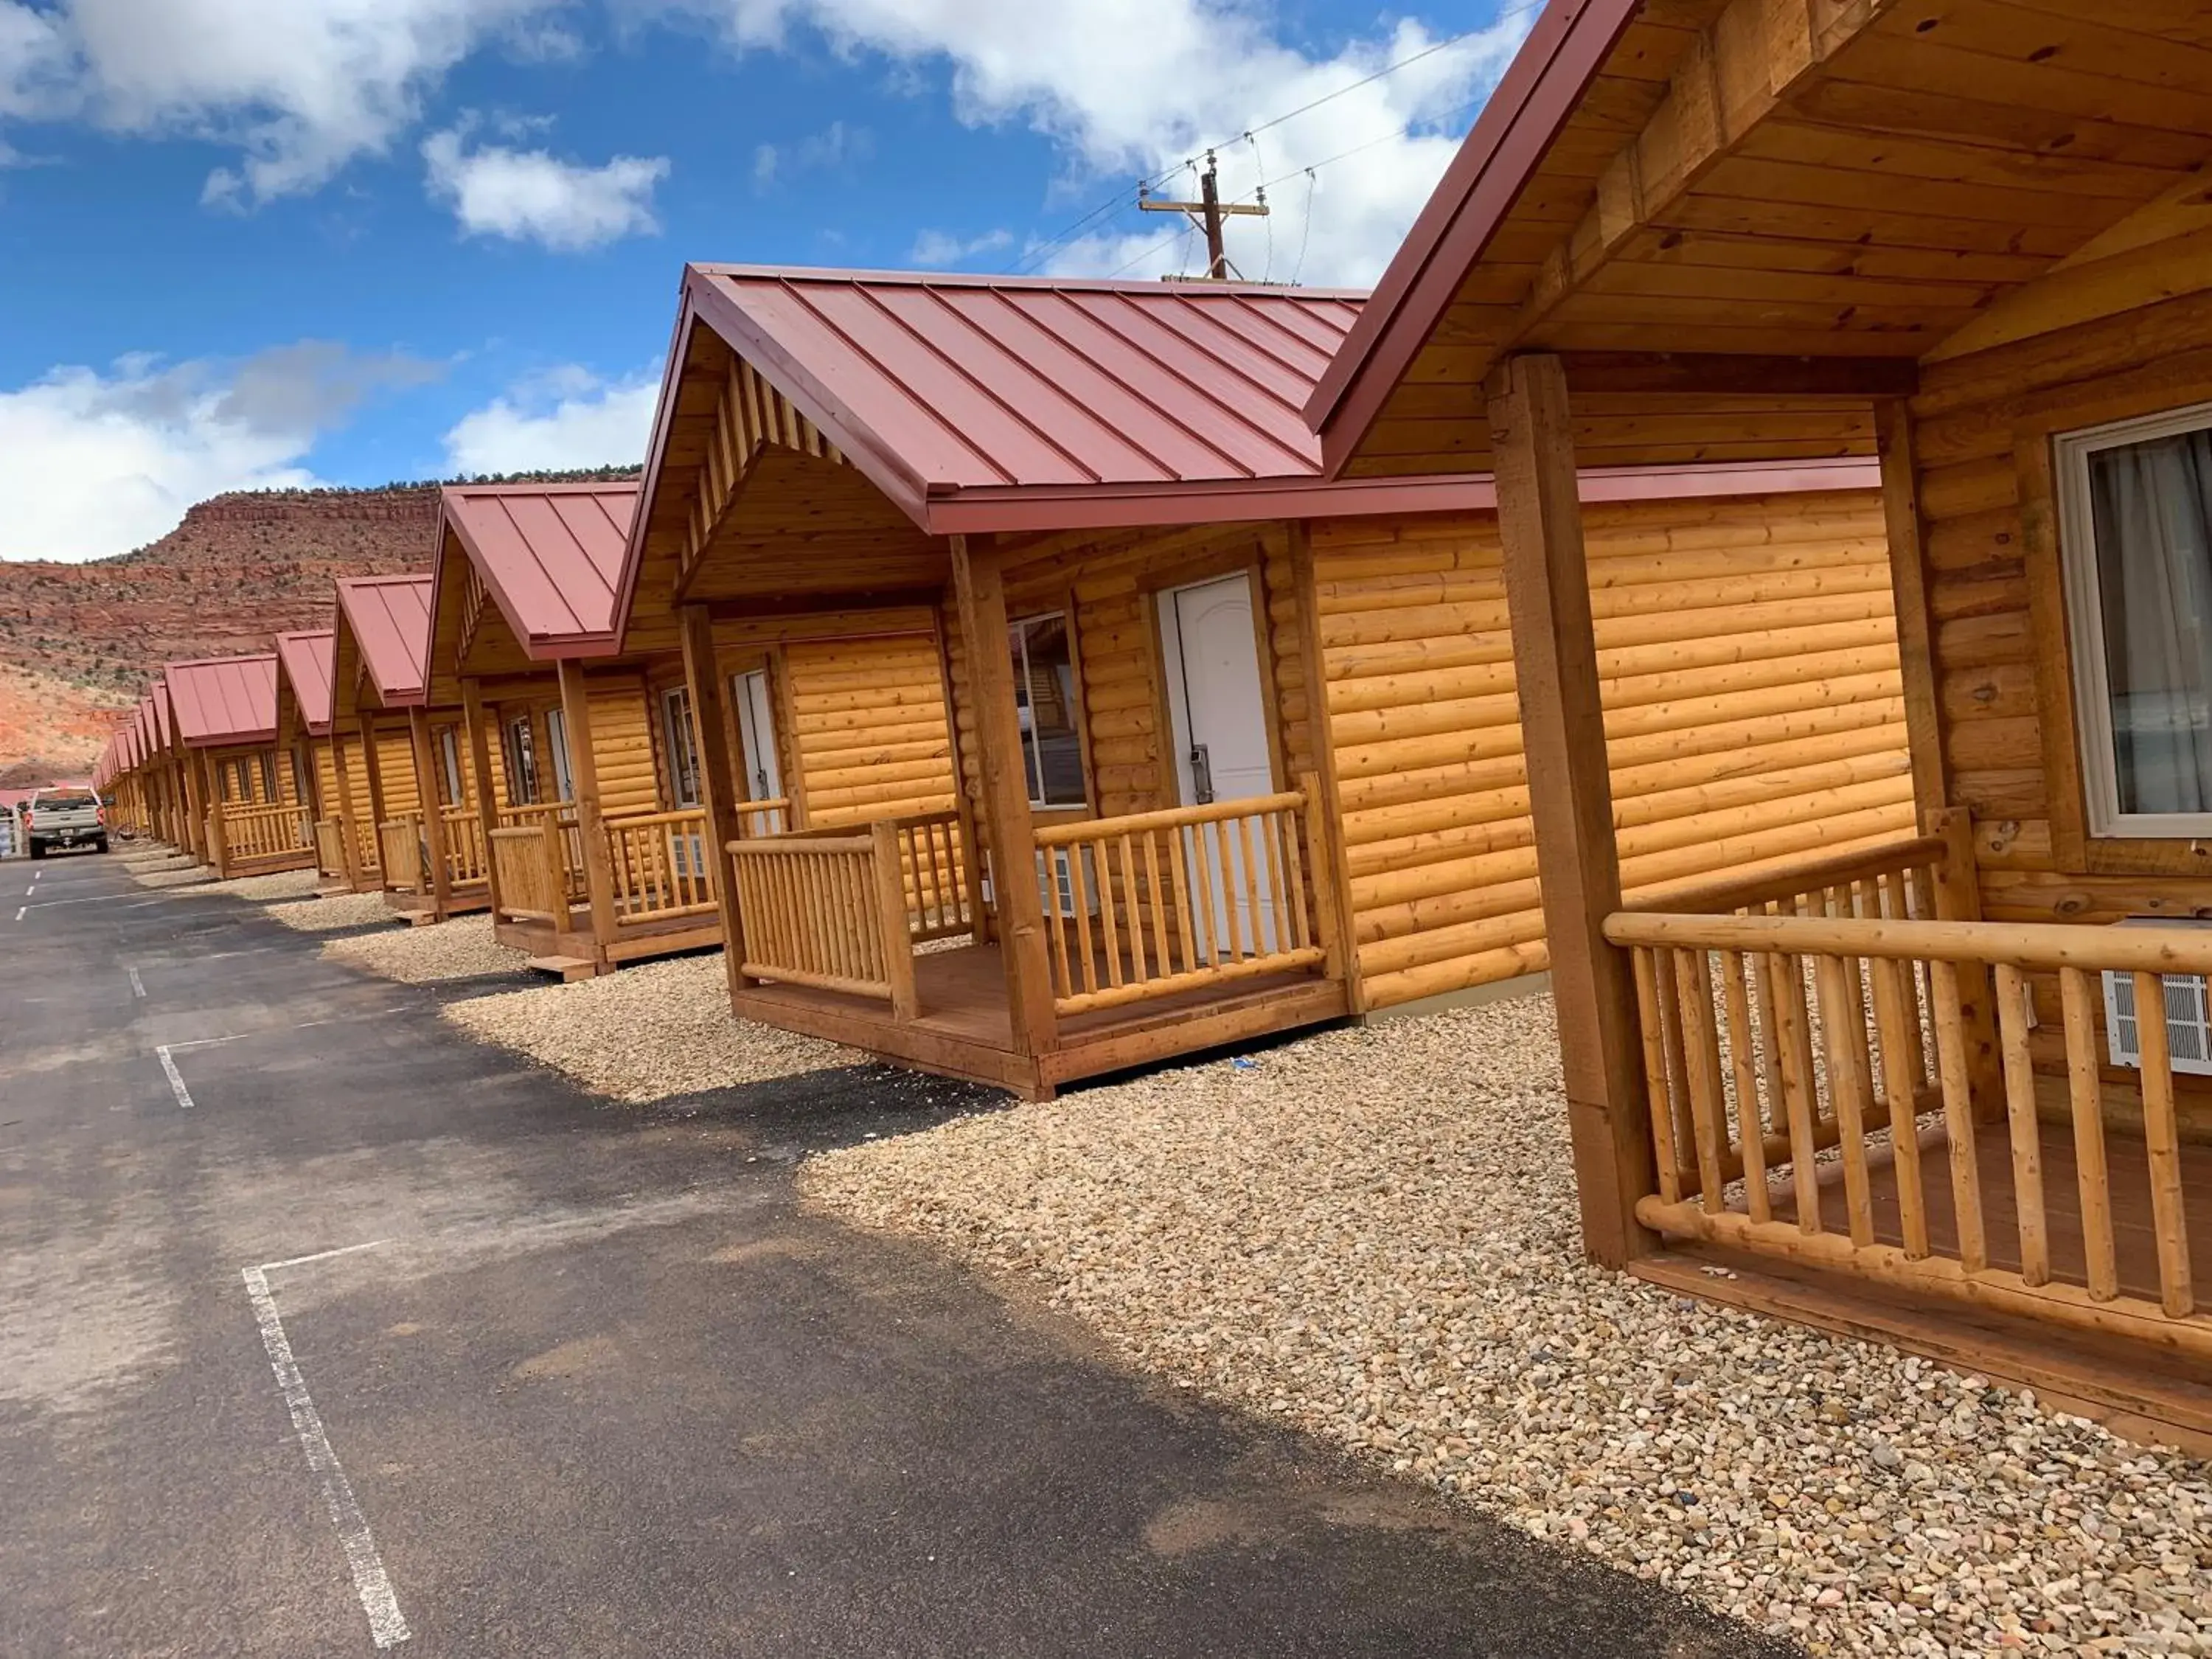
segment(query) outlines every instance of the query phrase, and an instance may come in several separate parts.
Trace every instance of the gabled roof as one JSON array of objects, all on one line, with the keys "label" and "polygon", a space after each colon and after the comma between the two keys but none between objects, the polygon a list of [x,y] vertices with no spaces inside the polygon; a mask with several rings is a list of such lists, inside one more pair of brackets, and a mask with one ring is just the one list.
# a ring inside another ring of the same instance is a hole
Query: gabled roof
[{"label": "gabled roof", "polygon": [[432,575],[424,573],[405,575],[341,578],[336,583],[340,625],[351,634],[367,678],[382,708],[404,708],[423,701],[428,649]]},{"label": "gabled roof", "polygon": [[2211,226],[2203,171],[2212,160],[2212,38],[2191,8],[2027,3],[1768,3],[1768,0],[1551,0],[1306,409],[1334,471],[1413,475],[1489,464],[1481,397],[1486,374],[1517,351],[1556,356],[1573,404],[1577,453],[1587,464],[1872,453],[1874,401],[1911,395],[1951,360],[2203,287],[2201,253],[2181,240]]},{"label": "gabled roof", "polygon": [[173,705],[166,680],[155,680],[149,695],[154,717],[155,742],[157,747],[167,750],[175,743],[175,738]]},{"label": "gabled roof", "polygon": [[332,676],[335,635],[332,629],[280,633],[276,642],[280,671],[299,707],[301,721],[311,735],[321,736],[329,731],[332,718]]},{"label": "gabled roof", "polygon": [[[615,649],[622,629],[617,604],[625,551],[641,487],[633,483],[575,484],[452,485],[441,491],[441,550],[450,530],[527,655],[540,659],[605,653]],[[449,599],[434,590],[430,601],[432,615]],[[442,556],[436,568],[441,582],[446,567]]]},{"label": "gabled roof", "polygon": [[687,267],[677,337],[649,453],[641,532],[651,515],[684,347],[695,320],[710,328],[820,430],[823,438],[927,534],[1191,520],[1225,515],[1203,504],[1218,495],[1238,498],[1232,517],[1279,517],[1285,506],[1262,496],[1321,481],[1321,450],[1302,412],[1314,385],[1345,340],[1365,298],[1360,292],[1227,284],[1008,277],[696,264]]},{"label": "gabled roof", "polygon": [[199,748],[274,739],[276,732],[276,657],[272,653],[167,664],[164,673],[178,736],[185,744]]}]

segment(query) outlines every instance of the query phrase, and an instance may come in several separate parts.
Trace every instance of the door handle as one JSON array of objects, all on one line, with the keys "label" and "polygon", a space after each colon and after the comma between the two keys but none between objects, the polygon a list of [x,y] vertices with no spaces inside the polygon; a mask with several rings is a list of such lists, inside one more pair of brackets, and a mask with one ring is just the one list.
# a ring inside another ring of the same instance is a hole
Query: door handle
[{"label": "door handle", "polygon": [[1195,804],[1204,805],[1214,804],[1215,797],[1207,746],[1200,743],[1193,744],[1189,751],[1188,759],[1193,778]]}]

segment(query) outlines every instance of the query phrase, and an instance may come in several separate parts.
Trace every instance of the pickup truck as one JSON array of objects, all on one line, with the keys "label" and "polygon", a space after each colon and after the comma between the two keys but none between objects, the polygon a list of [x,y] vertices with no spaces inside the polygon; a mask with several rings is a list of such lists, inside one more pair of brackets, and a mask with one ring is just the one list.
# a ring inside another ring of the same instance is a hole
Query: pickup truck
[{"label": "pickup truck", "polygon": [[31,859],[42,859],[52,848],[89,845],[100,853],[107,852],[109,842],[104,810],[96,794],[83,789],[52,789],[40,791],[30,798],[24,817],[27,849]]}]

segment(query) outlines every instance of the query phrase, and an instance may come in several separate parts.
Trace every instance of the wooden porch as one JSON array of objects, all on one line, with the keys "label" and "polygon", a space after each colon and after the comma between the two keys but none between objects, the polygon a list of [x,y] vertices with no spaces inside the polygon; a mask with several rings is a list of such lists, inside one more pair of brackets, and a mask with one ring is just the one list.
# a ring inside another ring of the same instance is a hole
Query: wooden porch
[{"label": "wooden porch", "polygon": [[[1332,911],[1308,884],[1313,846],[1322,848],[1307,790],[1033,830],[1030,868],[1012,892],[994,892],[991,859],[975,855],[975,827],[961,811],[922,814],[863,825],[730,842],[725,848],[737,917],[732,1003],[739,1016],[848,1043],[918,1068],[995,1084],[1036,1098],[1068,1082],[1341,1017],[1352,1011]],[[1045,1007],[1024,1012],[1002,933],[1016,896],[1038,904],[1042,924],[1026,945]]]},{"label": "wooden porch", "polygon": [[[2201,1089],[2174,1062],[2203,1059],[2209,1020],[2200,977],[2212,969],[2212,936],[2177,927],[1996,924],[1980,921],[1972,847],[1963,813],[1942,813],[1939,835],[1800,870],[1790,877],[1675,897],[1661,911],[1617,911],[1604,933],[1632,958],[1653,1176],[1633,1209],[1640,1223],[1677,1246],[1774,1265],[1808,1283],[1945,1306],[1991,1328],[1986,1341],[2019,1380],[2127,1401],[2132,1416],[2212,1436],[2212,1316],[2199,1291],[2212,1277],[2212,1151]],[[2051,1373],[2038,1348],[2066,1349],[2070,1369]],[[1903,1323],[1863,1316],[1867,1327],[1904,1338],[1911,1310]]]},{"label": "wooden porch", "polygon": [[316,856],[308,808],[295,803],[216,804],[210,809],[205,826],[210,862],[219,879],[313,867]]},{"label": "wooden porch", "polygon": [[535,963],[573,979],[609,971],[624,963],[720,945],[722,925],[707,868],[704,812],[697,808],[586,822],[574,803],[556,803],[503,808],[484,842],[486,884],[482,908],[492,909],[498,942],[527,953]]},{"label": "wooden porch", "polygon": [[1343,1017],[1350,1012],[1343,983],[1287,970],[1261,974],[1235,982],[1233,988],[1193,988],[1142,1003],[1074,1015],[1059,1023],[1059,1047],[1046,1054],[1023,1054],[1017,1045],[1001,948],[994,941],[921,952],[913,958],[916,1012],[901,1020],[881,1001],[860,994],[759,981],[735,993],[732,1009],[741,1018],[848,1044],[926,1071],[998,1085],[1025,1096],[1048,1092],[1059,1085]]}]

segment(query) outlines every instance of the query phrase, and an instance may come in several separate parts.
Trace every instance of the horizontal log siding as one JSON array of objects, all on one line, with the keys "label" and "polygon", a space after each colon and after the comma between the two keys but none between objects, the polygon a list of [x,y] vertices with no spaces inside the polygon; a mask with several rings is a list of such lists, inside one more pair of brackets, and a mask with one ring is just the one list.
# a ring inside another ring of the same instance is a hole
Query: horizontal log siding
[{"label": "horizontal log siding", "polygon": [[642,685],[635,680],[616,681],[595,680],[586,684],[601,814],[609,817],[662,811],[648,701]]},{"label": "horizontal log siding", "polygon": [[[417,810],[420,800],[416,784],[411,738],[404,726],[397,730],[381,729],[377,733],[379,766],[385,815],[387,819]],[[356,798],[366,811],[368,798],[365,774]]]},{"label": "horizontal log siding", "polygon": [[2178,353],[2212,339],[2212,295],[2197,295],[2062,330],[1929,367],[1913,410],[1935,683],[1950,803],[1966,806],[1975,820],[1984,914],[1992,920],[2107,922],[2129,915],[2185,915],[2212,911],[2212,879],[2159,875],[2097,875],[2061,871],[2053,848],[2051,780],[2041,742],[2045,711],[2036,672],[2039,646],[2063,661],[2064,641],[2039,641],[2030,612],[2030,577],[2057,585],[2057,569],[2031,573],[2026,566],[2014,428],[2026,418],[2064,410],[2073,401],[2087,407],[2077,422],[2061,415],[2059,426],[2097,424],[2113,414],[2100,402],[2135,388],[2176,407],[2212,398],[2212,368]]},{"label": "horizontal log siding", "polygon": [[333,751],[333,738],[323,738],[310,740],[310,745],[319,799],[323,817],[335,816],[340,811],[337,764]]},{"label": "horizontal log siding", "polygon": [[[2116,313],[1929,366],[1912,407],[1933,667],[1948,800],[1972,814],[1984,917],[1994,921],[2106,924],[2130,915],[2212,915],[2212,877],[2181,873],[2193,860],[2185,845],[2174,848],[2174,873],[2096,873],[2064,866],[2055,848],[2051,810],[2057,789],[2042,744],[2046,708],[2035,665],[2067,659],[2064,639],[2039,637],[2029,608],[2031,583],[2060,584],[2056,565],[2032,570],[2027,562],[2015,431],[2025,422],[2064,428],[2118,418],[2116,397],[2142,412],[2212,400],[2212,369],[2202,349],[2212,337],[2212,294],[2163,300],[2154,269],[2136,286],[2136,305],[2118,276],[2098,296]],[[2040,1027],[2030,1040],[2038,1070],[2061,1074],[2059,991],[2055,975],[2027,976]],[[2181,1133],[2191,1140],[2212,1139],[2212,1079],[2177,1076]],[[2106,1082],[2131,1091],[2136,1073],[2106,1066]],[[2108,1116],[2128,1124],[2133,1104],[2115,1109],[2108,1095]],[[2064,631],[2053,605],[2052,633]],[[2154,844],[2134,842],[2138,857]]]},{"label": "horizontal log siding", "polygon": [[[1631,892],[1840,850],[1911,832],[1914,814],[1881,506],[1872,491],[1594,506],[1584,513],[1625,880]],[[1370,1007],[1449,993],[1541,969],[1547,963],[1495,517],[1485,514],[1395,521],[1337,521],[1312,527],[1318,605],[1358,961]]]},{"label": "horizontal log siding", "polygon": [[793,730],[787,734],[800,769],[807,818],[811,826],[835,825],[950,810],[956,805],[951,741],[935,641],[926,634],[792,642],[783,651]]}]

